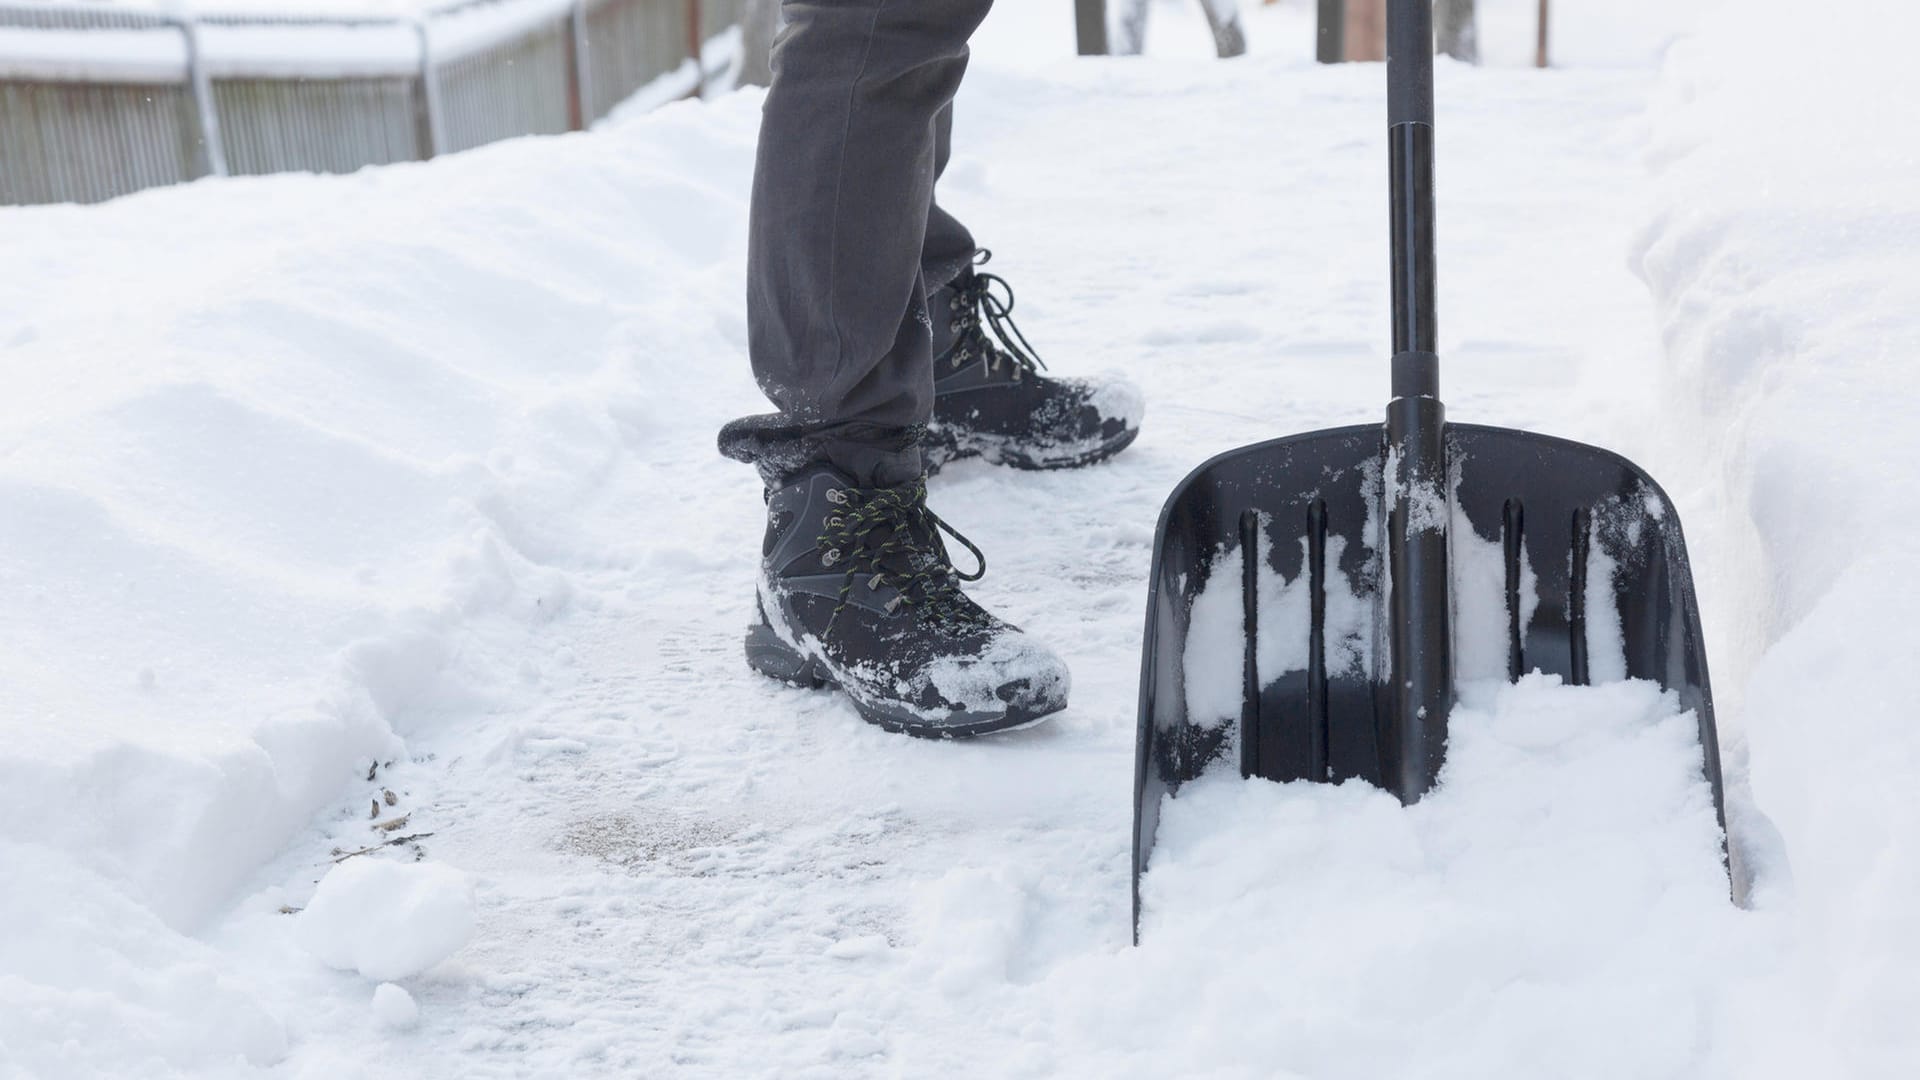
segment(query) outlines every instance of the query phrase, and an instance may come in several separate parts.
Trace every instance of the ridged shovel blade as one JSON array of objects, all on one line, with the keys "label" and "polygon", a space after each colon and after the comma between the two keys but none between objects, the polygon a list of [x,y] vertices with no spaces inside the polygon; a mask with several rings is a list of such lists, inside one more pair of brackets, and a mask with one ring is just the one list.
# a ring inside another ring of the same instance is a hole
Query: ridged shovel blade
[{"label": "ridged shovel blade", "polygon": [[[1396,725],[1416,721],[1390,715],[1386,564],[1390,465],[1382,426],[1364,425],[1283,438],[1229,452],[1200,465],[1169,497],[1158,525],[1143,650],[1135,784],[1133,899],[1137,941],[1141,874],[1148,868],[1162,800],[1212,768],[1228,768],[1277,781],[1361,779],[1391,789],[1406,782],[1392,759]],[[1689,564],[1677,512],[1656,483],[1628,460],[1596,447],[1517,430],[1447,424],[1448,505],[1432,510],[1447,530],[1455,681],[1545,671],[1576,685],[1640,677],[1673,691],[1698,722],[1703,767],[1724,829],[1724,797],[1708,671]]]}]

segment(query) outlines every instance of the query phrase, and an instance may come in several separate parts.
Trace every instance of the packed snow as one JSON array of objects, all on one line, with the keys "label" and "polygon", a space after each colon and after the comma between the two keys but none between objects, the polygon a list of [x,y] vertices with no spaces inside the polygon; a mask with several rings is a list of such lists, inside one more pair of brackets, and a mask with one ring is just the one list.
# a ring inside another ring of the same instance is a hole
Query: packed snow
[{"label": "packed snow", "polygon": [[[1556,677],[1532,675],[1517,684],[1468,682],[1450,719],[1449,758],[1434,792],[1409,810],[1388,793],[1354,781],[1336,786],[1242,782],[1235,772],[1201,779],[1168,803],[1144,894],[1141,956],[1064,968],[1052,983],[1109,986],[1101,1042],[1119,1062],[1135,1056],[1163,1061],[1178,1074],[1337,1077],[1636,1077],[1700,1075],[1700,1048],[1719,1036],[1712,994],[1757,943],[1758,928],[1729,903],[1710,791],[1700,772],[1695,720],[1648,682],[1565,688]],[[1211,977],[1197,978],[1196,957],[1210,960]]]},{"label": "packed snow", "polygon": [[[1143,388],[1149,416],[1136,445],[1104,468],[1030,475],[963,461],[935,479],[932,505],[990,556],[977,596],[1057,650],[1073,668],[1073,706],[1038,729],[964,744],[911,741],[865,725],[843,699],[750,678],[742,662],[763,509],[756,476],[713,449],[722,421],[766,408],[746,365],[742,279],[758,92],[618,116],[597,130],[343,176],[207,181],[91,206],[0,210],[9,274],[0,310],[0,890],[0,1077],[988,1076],[1908,1078],[1920,1072],[1920,933],[1907,911],[1920,882],[1920,741],[1896,678],[1915,653],[1915,398],[1906,370],[1920,344],[1920,192],[1886,108],[1917,89],[1899,53],[1920,11],[1852,0],[1813,20],[1799,4],[1563,4],[1565,69],[1439,65],[1442,380],[1451,418],[1535,429],[1619,449],[1659,478],[1685,518],[1703,603],[1728,766],[1731,849],[1749,906],[1730,904],[1689,717],[1651,686],[1470,685],[1440,788],[1410,811],[1374,790],[1208,779],[1166,805],[1140,948],[1130,945],[1128,800],[1145,576],[1159,501],[1213,452],[1283,433],[1379,419],[1388,323],[1381,69],[1311,65],[1311,3],[1246,6],[1253,57],[1212,62],[1195,4],[1156,4],[1146,60],[1072,60],[1068,5],[1002,5],[982,31],[941,196],[976,229],[1020,294],[1019,323],[1062,375],[1118,369]],[[1489,52],[1531,29],[1488,17]]]},{"label": "packed snow", "polygon": [[419,1011],[417,1003],[405,989],[393,983],[381,983],[376,988],[370,1004],[370,1010],[375,1022],[383,1028],[395,1031],[402,1031],[412,1028],[418,1023]]},{"label": "packed snow", "polygon": [[442,865],[375,858],[346,858],[323,877],[296,922],[296,936],[304,948],[332,968],[355,971],[373,980],[395,980],[417,975],[440,963],[464,945],[474,930],[472,886],[463,873]]}]

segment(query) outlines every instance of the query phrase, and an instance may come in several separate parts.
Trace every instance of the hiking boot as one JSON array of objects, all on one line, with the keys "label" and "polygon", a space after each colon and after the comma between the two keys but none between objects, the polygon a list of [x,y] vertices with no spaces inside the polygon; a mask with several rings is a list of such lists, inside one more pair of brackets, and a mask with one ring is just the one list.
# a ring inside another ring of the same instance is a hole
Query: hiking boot
[{"label": "hiking boot", "polygon": [[[1056,378],[1040,374],[1046,367],[1012,321],[1013,293],[1003,277],[969,268],[960,278],[928,296],[933,328],[935,392],[933,416],[921,448],[930,473],[951,461],[973,456],[1022,469],[1060,469],[1089,465],[1112,457],[1136,438],[1144,411],[1143,397],[1131,383],[1116,377],[1093,379]],[[985,263],[991,254],[982,250],[977,263]]]},{"label": "hiking boot", "polygon": [[[1054,653],[983,609],[967,596],[959,583],[978,579],[986,566],[979,550],[927,508],[924,480],[893,487],[859,487],[838,470],[824,464],[808,467],[771,490],[759,588],[759,617],[746,636],[748,665],[765,675],[804,687],[844,690],[863,718],[888,730],[924,737],[964,737],[1029,725],[1065,707],[1070,676]],[[955,571],[939,533],[943,530],[973,553],[980,568],[967,576]]]}]

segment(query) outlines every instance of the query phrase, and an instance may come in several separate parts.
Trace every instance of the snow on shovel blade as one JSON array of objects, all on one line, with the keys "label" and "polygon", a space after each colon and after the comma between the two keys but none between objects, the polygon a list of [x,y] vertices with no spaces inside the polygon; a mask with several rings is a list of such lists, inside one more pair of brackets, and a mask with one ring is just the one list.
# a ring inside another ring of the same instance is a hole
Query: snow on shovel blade
[{"label": "snow on shovel blade", "polygon": [[[1429,772],[1437,770],[1445,738],[1445,716],[1395,716],[1386,571],[1391,544],[1387,498],[1393,489],[1385,428],[1363,425],[1282,438],[1229,452],[1200,465],[1169,497],[1158,524],[1143,652],[1135,785],[1133,911],[1138,940],[1141,874],[1147,869],[1163,799],[1213,767],[1278,781],[1362,779],[1413,802],[1431,779],[1398,761],[1407,724],[1421,725],[1432,744]],[[1677,512],[1656,483],[1626,459],[1600,448],[1516,430],[1451,423],[1444,428],[1448,479],[1445,506],[1416,507],[1390,519],[1403,527],[1445,530],[1455,681],[1545,671],[1576,685],[1636,678],[1658,682],[1697,717],[1702,766],[1724,832],[1723,788],[1707,666],[1690,570]]]}]

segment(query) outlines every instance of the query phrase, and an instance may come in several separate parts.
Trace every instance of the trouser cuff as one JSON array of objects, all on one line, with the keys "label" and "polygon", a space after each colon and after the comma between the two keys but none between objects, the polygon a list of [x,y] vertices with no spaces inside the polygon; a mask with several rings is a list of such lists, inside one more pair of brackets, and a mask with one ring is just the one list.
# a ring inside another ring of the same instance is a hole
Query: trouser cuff
[{"label": "trouser cuff", "polygon": [[902,428],[862,423],[808,424],[794,421],[783,414],[761,414],[730,421],[719,433],[719,449],[725,457],[755,465],[768,488],[780,486],[791,476],[809,466],[825,462],[845,472],[857,485],[873,487],[889,487],[919,479],[925,473],[920,448],[924,426]]}]

